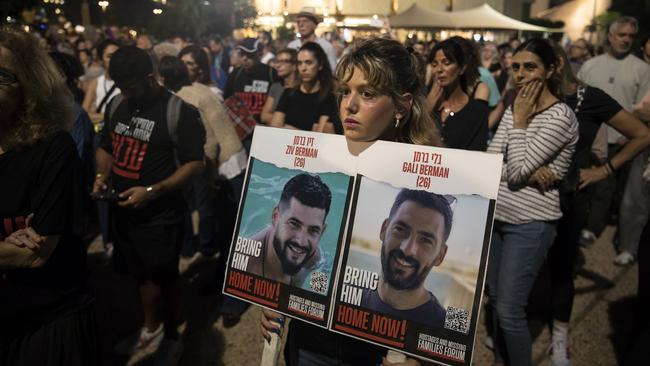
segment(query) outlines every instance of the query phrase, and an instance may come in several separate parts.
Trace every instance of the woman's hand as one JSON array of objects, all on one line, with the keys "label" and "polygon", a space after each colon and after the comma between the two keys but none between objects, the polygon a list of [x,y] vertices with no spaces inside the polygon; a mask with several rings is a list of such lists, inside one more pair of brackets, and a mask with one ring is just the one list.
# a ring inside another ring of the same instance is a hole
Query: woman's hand
[{"label": "woman's hand", "polygon": [[382,359],[382,365],[385,366],[420,366],[421,364],[415,359],[411,358],[407,358],[405,362],[393,363],[389,362],[384,356]]},{"label": "woman's hand", "polygon": [[261,316],[261,334],[266,340],[270,342],[271,338],[271,334],[269,333],[274,333],[280,336],[285,320],[284,316],[280,314],[262,307]]},{"label": "woman's hand", "polygon": [[543,82],[540,80],[533,80],[520,89],[515,99],[513,107],[513,124],[515,128],[527,128],[531,117],[532,117],[535,112],[535,107],[543,89]]},{"label": "woman's hand", "polygon": [[431,89],[428,94],[426,100],[429,107],[429,111],[434,110],[432,111],[437,111],[440,107],[443,100],[442,96],[443,94],[443,89],[434,77]]},{"label": "woman's hand", "polygon": [[580,179],[579,190],[580,190],[590,185],[600,181],[606,178],[609,174],[609,173],[605,166],[600,166],[598,167],[594,167],[587,169],[580,169]]},{"label": "woman's hand", "polygon": [[529,179],[528,183],[531,185],[535,185],[539,187],[541,191],[546,191],[550,189],[555,183],[555,182],[559,180],[555,174],[549,168],[544,166],[545,167],[541,167],[533,173]]}]

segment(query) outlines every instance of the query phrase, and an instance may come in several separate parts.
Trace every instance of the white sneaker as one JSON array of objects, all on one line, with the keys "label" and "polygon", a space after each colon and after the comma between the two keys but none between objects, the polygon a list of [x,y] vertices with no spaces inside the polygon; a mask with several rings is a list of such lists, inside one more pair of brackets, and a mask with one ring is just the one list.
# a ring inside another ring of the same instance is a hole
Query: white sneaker
[{"label": "white sneaker", "polygon": [[164,337],[163,323],[153,332],[148,332],[145,326],[137,333],[125,339],[114,347],[113,352],[118,355],[127,356],[133,356],[145,350],[147,354],[153,353],[157,350]]},{"label": "white sneaker", "polygon": [[614,260],[614,263],[619,266],[627,266],[631,264],[635,261],[635,257],[631,253],[626,251],[622,251]]},{"label": "white sneaker", "polygon": [[571,366],[570,358],[570,354],[569,348],[565,340],[555,340],[549,347],[548,352],[550,359],[551,366]]}]

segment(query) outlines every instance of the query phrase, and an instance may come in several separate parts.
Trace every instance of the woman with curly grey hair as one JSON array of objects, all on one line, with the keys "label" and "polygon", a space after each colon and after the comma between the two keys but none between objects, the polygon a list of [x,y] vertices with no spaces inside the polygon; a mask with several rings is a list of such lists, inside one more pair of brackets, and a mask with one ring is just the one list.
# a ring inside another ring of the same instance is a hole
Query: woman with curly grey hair
[{"label": "woman with curly grey hair", "polygon": [[85,291],[85,251],[78,232],[80,218],[82,188],[77,175],[79,160],[73,140],[67,130],[71,120],[72,96],[54,62],[38,45],[38,41],[25,32],[8,28],[0,28],[0,177],[0,214],[3,224],[0,228],[0,337],[0,363],[10,365],[88,365],[97,363],[95,322],[91,296]]}]

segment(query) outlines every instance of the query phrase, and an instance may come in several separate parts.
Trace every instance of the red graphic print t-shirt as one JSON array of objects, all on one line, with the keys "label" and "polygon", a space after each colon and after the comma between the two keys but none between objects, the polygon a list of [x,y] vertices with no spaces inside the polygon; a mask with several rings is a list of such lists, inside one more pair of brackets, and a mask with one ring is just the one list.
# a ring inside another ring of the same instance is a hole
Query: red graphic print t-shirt
[{"label": "red graphic print t-shirt", "polygon": [[[158,95],[147,102],[137,106],[131,104],[125,100],[118,106],[104,131],[100,147],[113,156],[113,162],[111,176],[112,187],[119,193],[135,186],[145,187],[158,183],[172,175],[177,168],[174,157],[175,151],[180,164],[203,159],[203,147],[205,139],[205,131],[198,111],[186,103],[182,104],[176,133],[178,145],[174,148],[167,126],[167,103],[172,94],[163,89]],[[177,222],[180,217],[179,213],[184,207],[181,191],[164,194],[141,209],[132,209],[128,211],[135,223],[153,225]],[[105,120],[109,121],[107,112]]]}]

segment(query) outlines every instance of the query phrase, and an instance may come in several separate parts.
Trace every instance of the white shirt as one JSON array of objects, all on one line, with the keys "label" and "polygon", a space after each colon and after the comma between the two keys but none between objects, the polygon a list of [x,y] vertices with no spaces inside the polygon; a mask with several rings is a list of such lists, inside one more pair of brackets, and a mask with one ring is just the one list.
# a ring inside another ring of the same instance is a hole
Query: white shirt
[{"label": "white shirt", "polygon": [[[103,100],[105,95],[110,91],[114,84],[114,81],[106,79],[105,73],[97,78],[96,94],[95,103],[95,107],[98,108]],[[100,113],[104,113],[105,110],[108,103],[115,95],[120,94],[120,89],[116,87],[113,90],[102,106]]]},{"label": "white shirt", "polygon": [[[622,59],[618,59],[608,54],[604,54],[589,60],[583,64],[578,74],[578,78],[590,85],[601,89],[608,94],[620,104],[623,108],[629,112],[633,112],[634,108],[650,90],[650,66],[635,56],[629,55]],[[622,135],[612,128],[608,127],[608,143],[613,144],[617,142]]]}]

